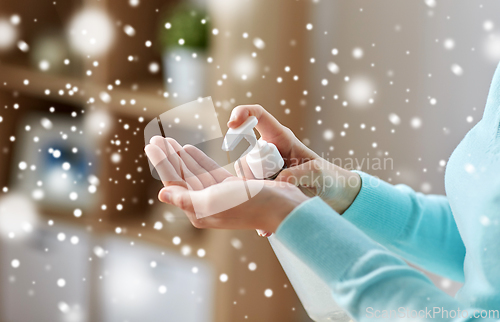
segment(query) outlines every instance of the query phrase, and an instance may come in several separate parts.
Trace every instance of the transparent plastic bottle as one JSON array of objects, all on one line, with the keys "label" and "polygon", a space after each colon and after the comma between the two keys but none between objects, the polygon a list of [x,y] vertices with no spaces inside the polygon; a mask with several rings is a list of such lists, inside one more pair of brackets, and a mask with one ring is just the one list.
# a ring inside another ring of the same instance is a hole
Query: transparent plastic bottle
[{"label": "transparent plastic bottle", "polygon": [[[311,319],[317,322],[327,322],[331,321],[346,322],[352,320],[338,305],[334,300],[329,286],[310,268],[285,246],[281,243],[277,237],[273,234],[268,239],[275,253],[291,283],[301,302]],[[284,161],[275,145],[267,142],[261,139],[257,141],[254,131],[254,127],[258,124],[258,120],[252,116],[247,119],[242,125],[235,129],[229,129],[224,139],[222,149],[226,151],[230,151],[234,149],[244,137],[251,145],[245,153],[248,166],[257,179],[265,179],[274,180],[285,166]]]},{"label": "transparent plastic bottle", "polygon": [[281,243],[277,237],[273,233],[268,239],[276,255],[296,293],[309,316],[313,321],[320,322],[329,322],[333,321],[344,322],[351,321],[350,316],[334,301],[331,290],[327,284],[310,268],[285,246]]}]

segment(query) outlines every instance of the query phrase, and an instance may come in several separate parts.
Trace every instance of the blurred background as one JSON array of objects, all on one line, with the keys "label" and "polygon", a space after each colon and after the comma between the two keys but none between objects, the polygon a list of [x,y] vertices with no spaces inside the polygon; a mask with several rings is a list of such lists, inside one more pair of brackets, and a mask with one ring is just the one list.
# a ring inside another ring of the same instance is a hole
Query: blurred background
[{"label": "blurred background", "polygon": [[[298,138],[321,155],[349,168],[357,168],[395,184],[404,183],[421,192],[444,194],[443,177],[447,159],[466,132],[481,119],[491,78],[500,55],[500,3],[493,0],[462,2],[447,0],[348,0],[205,0],[4,0],[0,1],[0,265],[0,322],[40,321],[310,321],[267,241],[252,231],[204,231],[193,228],[181,212],[156,201],[161,183],[152,179],[144,152],[143,126],[163,112],[199,97],[212,96],[223,133],[232,108],[241,104],[261,104],[295,132]],[[453,295],[460,284],[429,274],[438,287]]]}]

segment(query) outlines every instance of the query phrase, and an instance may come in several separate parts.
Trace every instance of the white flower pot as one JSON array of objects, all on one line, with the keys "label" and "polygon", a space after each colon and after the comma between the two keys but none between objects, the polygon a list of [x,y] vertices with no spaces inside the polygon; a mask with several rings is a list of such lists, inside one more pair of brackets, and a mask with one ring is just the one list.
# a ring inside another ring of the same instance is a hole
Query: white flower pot
[{"label": "white flower pot", "polygon": [[207,65],[206,67],[207,56],[205,52],[192,48],[184,48],[177,47],[166,50],[163,55],[163,66],[164,82],[166,89],[170,96],[171,100],[174,104],[180,104],[196,100],[197,98],[206,96],[206,87]]}]

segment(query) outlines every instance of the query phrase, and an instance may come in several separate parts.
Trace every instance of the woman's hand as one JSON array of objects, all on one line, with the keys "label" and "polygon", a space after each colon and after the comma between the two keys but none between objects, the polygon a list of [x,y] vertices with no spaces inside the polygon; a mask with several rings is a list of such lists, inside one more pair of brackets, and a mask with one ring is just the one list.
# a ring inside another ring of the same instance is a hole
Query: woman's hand
[{"label": "woman's hand", "polygon": [[204,228],[247,229],[257,229],[261,236],[271,235],[262,231],[274,232],[283,219],[299,204],[308,199],[298,188],[291,184],[284,182],[275,182],[260,180],[244,180],[232,175],[196,147],[188,145],[182,147],[174,139],[155,136],[145,148],[146,154],[156,169],[165,187],[160,191],[159,196],[160,201],[172,204],[183,209],[195,227]]},{"label": "woman's hand", "polygon": [[308,196],[318,196],[338,213],[341,214],[347,210],[355,199],[359,192],[361,187],[361,180],[358,174],[335,165],[321,158],[320,158],[283,170],[275,181],[284,181],[296,185]]},{"label": "woman's hand", "polygon": [[224,181],[237,178],[220,166],[199,149],[190,145],[181,146],[177,141],[171,138],[164,138],[160,136],[155,136],[151,138],[150,143],[145,147],[145,151],[150,161],[157,171],[164,186],[178,185],[186,187],[192,190],[200,190]]},{"label": "woman's hand", "polygon": [[[261,105],[242,105],[233,109],[228,126],[231,128],[235,128],[242,124],[249,116],[255,116],[259,121],[256,127],[264,140],[274,144],[280,152],[288,168],[281,173],[276,180],[286,181],[299,186],[302,191],[309,196],[319,196],[341,215],[351,205],[360,190],[361,182],[359,175],[339,167],[321,158],[297,139],[291,130],[281,124],[268,112]],[[239,177],[252,175],[244,158],[242,158],[241,166],[234,164]]]},{"label": "woman's hand", "polygon": [[[216,184],[204,189],[196,191],[189,190],[185,187],[172,185],[162,189],[159,194],[160,201],[174,205],[182,209],[186,214],[193,225],[198,228],[239,229],[255,229],[270,232],[275,232],[279,225],[293,209],[308,199],[296,186],[283,182],[277,182],[261,180],[249,180],[235,179]],[[246,187],[248,192],[258,191],[254,196],[248,199],[244,193]]]},{"label": "woman's hand", "polygon": [[[291,130],[283,125],[260,105],[240,105],[233,109],[231,113],[230,119],[227,125],[231,128],[236,128],[242,124],[249,116],[254,116],[259,120],[256,128],[261,135],[262,139],[275,145],[278,149],[288,167],[296,166],[305,162],[319,158],[319,156],[310,149],[305,146],[294,134]],[[241,166],[235,162],[235,169],[239,177],[246,176],[252,174],[246,162],[246,156],[241,159]]]}]

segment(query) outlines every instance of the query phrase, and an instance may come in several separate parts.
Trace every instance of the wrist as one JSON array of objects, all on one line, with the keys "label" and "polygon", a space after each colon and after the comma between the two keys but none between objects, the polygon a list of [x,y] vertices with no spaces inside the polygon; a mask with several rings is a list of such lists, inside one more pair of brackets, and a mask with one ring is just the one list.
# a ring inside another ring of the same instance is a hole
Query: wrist
[{"label": "wrist", "polygon": [[275,216],[271,216],[271,219],[267,222],[268,228],[265,230],[275,233],[279,226],[285,219],[296,208],[304,202],[311,199],[298,190],[297,194],[293,194],[285,197],[285,199],[280,202],[280,206],[275,208],[277,209]]},{"label": "wrist", "polygon": [[361,179],[360,175],[354,172],[348,170],[349,174],[347,176],[346,185],[344,190],[344,194],[343,199],[344,203],[342,209],[340,209],[339,214],[343,214],[352,204],[358,195],[361,188]]},{"label": "wrist", "polygon": [[335,171],[335,179],[334,179],[336,183],[335,187],[329,188],[331,189],[330,198],[323,198],[326,203],[334,210],[338,213],[342,214],[349,208],[356,198],[361,188],[361,179],[358,173],[338,167]]}]

